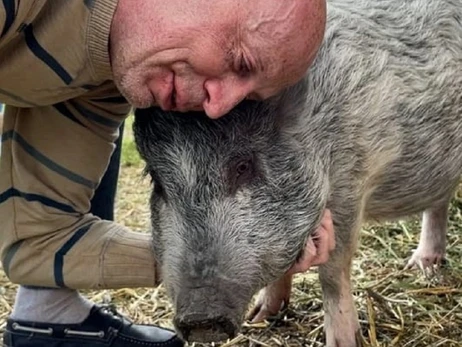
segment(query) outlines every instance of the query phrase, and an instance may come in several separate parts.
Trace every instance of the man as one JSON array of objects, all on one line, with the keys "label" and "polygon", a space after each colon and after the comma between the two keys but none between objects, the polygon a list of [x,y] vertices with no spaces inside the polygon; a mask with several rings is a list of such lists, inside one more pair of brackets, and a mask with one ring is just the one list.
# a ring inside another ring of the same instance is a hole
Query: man
[{"label": "man", "polygon": [[178,0],[120,0],[24,1],[4,0],[0,15],[3,28],[0,38],[0,102],[6,103],[0,171],[0,188],[1,254],[4,271],[11,281],[21,285],[4,336],[6,346],[183,346],[172,330],[132,324],[113,310],[93,304],[78,294],[77,289],[112,289],[126,287],[155,286],[158,281],[149,233],[135,233],[111,220],[120,151],[120,141],[121,125],[132,106],[141,108],[157,105],[166,110],[203,110],[212,118],[219,118],[246,97],[264,99],[300,79],[313,61],[323,37],[325,21],[325,0],[238,0],[234,1]]}]

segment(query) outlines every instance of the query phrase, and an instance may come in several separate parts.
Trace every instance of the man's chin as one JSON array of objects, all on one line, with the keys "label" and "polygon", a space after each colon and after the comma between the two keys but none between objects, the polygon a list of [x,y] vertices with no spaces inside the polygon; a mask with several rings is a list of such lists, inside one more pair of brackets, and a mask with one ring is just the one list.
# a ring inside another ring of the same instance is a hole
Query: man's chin
[{"label": "man's chin", "polygon": [[132,75],[127,74],[122,77],[114,75],[114,83],[116,87],[120,93],[128,102],[132,107],[139,109],[143,109],[151,107],[156,105],[155,99],[150,90],[145,86],[139,83],[140,81],[137,79],[132,77]]},{"label": "man's chin", "polygon": [[[153,96],[149,93],[137,94],[135,90],[135,93],[128,91],[124,91],[122,88],[121,93],[131,105],[133,107],[139,109],[144,109],[152,107],[158,106]],[[141,90],[141,87],[140,89],[137,90]]]}]

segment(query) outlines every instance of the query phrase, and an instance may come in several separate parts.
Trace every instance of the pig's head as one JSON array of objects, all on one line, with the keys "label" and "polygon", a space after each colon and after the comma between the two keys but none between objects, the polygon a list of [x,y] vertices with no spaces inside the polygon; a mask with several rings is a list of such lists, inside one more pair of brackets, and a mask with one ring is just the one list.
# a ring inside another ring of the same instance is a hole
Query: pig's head
[{"label": "pig's head", "polygon": [[244,101],[227,115],[217,120],[211,120],[202,112],[179,113],[165,112],[155,108],[137,110],[134,125],[135,138],[139,152],[146,163],[146,173],[152,177],[153,189],[150,202],[154,251],[161,269],[164,284],[175,308],[174,323],[178,332],[185,340],[206,342],[232,338],[239,330],[252,296],[261,288],[283,275],[301,254],[309,236],[319,223],[325,202],[325,192],[321,164],[315,155],[309,155],[299,142],[297,117],[303,109],[304,89],[299,85],[265,102]]}]

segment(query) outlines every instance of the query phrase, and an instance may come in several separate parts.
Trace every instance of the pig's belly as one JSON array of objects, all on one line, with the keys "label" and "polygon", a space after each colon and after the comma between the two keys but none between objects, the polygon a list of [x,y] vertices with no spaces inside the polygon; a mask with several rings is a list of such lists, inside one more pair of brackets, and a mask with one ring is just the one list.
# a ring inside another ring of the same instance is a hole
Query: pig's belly
[{"label": "pig's belly", "polygon": [[454,192],[455,185],[459,182],[462,171],[462,160],[454,159],[458,162],[452,162],[451,167],[436,164],[426,168],[421,168],[417,171],[411,169],[407,171],[407,175],[403,175],[404,170],[391,167],[380,185],[375,188],[364,206],[366,218],[378,220],[390,220],[405,217],[422,212],[429,207],[445,202],[450,195]]}]

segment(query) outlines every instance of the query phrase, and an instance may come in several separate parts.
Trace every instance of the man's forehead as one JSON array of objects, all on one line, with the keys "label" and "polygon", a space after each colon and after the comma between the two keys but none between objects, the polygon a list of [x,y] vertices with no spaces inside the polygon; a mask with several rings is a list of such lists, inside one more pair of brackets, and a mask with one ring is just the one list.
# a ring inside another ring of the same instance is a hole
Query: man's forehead
[{"label": "man's forehead", "polygon": [[306,48],[301,46],[307,43],[296,35],[297,30],[305,25],[303,16],[298,13],[297,1],[268,1],[273,5],[263,9],[259,8],[247,18],[248,24],[245,31],[241,33],[243,44],[247,46],[252,59],[258,60],[261,67],[260,75],[258,77],[260,88],[266,90],[258,94],[272,94],[276,91],[295,83],[299,78],[308,58],[303,55]]},{"label": "man's forehead", "polygon": [[250,7],[246,17],[246,28],[251,32],[258,32],[276,35],[278,34],[278,30],[273,29],[279,25],[285,25],[297,16],[298,1],[290,0],[281,1],[275,0],[268,0],[266,1],[259,0],[255,1],[250,1]]}]

